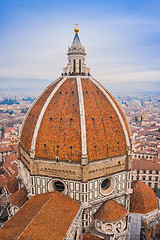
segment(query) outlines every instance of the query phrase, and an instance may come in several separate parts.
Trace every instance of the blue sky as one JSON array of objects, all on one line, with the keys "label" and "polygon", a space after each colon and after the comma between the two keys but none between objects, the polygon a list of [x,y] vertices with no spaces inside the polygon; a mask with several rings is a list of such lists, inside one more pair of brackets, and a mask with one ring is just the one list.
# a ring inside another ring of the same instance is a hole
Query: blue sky
[{"label": "blue sky", "polygon": [[80,30],[79,34],[82,44],[85,46],[87,55],[86,60],[87,66],[91,68],[92,75],[99,81],[106,83],[112,83],[130,81],[160,81],[160,0],[118,0],[80,1],[29,0],[0,0],[0,77],[19,78],[34,78],[52,80],[58,78],[67,62],[67,57],[66,53],[69,45],[71,45],[74,35],[74,24],[78,21]]}]

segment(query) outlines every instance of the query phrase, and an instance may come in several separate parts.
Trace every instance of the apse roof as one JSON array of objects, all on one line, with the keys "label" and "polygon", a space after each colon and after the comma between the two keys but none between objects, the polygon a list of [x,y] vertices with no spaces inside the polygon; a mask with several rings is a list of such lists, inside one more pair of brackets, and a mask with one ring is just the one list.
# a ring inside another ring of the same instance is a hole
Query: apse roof
[{"label": "apse roof", "polygon": [[137,180],[136,180],[132,182],[132,186],[133,192],[131,195],[130,202],[130,212],[144,214],[146,214],[152,211],[157,209],[158,208],[156,195],[155,194],[154,192],[149,186],[142,182]]},{"label": "apse roof", "polygon": [[105,202],[102,205],[97,211],[94,215],[96,220],[97,219],[98,219],[102,221],[110,222],[114,221],[118,221],[122,219],[127,216],[127,211],[125,207],[114,200],[109,200]]}]

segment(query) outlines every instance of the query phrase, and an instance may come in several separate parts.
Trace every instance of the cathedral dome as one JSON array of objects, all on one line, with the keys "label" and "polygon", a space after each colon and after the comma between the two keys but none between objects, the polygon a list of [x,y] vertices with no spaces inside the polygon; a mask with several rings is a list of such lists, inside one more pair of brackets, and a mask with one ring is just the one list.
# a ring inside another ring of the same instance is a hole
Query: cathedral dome
[{"label": "cathedral dome", "polygon": [[[117,101],[109,91],[91,76],[90,70],[85,63],[85,48],[82,46],[77,31],[72,44],[68,51],[68,61],[67,65],[63,70],[62,76],[48,86],[34,102],[25,117],[21,133],[20,148],[20,158],[24,166],[33,174],[54,177],[67,178],[86,181],[90,179],[107,176],[109,174],[130,169],[130,160],[131,152],[130,133],[127,121],[123,112]],[[28,173],[24,171],[24,178],[28,181]],[[107,191],[102,191],[105,195],[112,190],[108,187]],[[111,184],[112,189],[116,187]],[[111,182],[116,182],[113,178]]]},{"label": "cathedral dome", "polygon": [[156,195],[155,194],[153,190],[147,185],[137,180],[135,181],[133,181],[132,184],[133,194],[131,195],[130,204],[130,212],[144,214],[146,214],[152,211],[157,209],[158,208]]},{"label": "cathedral dome", "polygon": [[94,79],[90,77],[82,76],[66,76],[55,81],[37,98],[28,112],[22,130],[20,145],[28,154],[33,153],[34,158],[47,159],[51,160],[57,157],[60,160],[80,163],[83,157],[87,158],[89,162],[96,160],[104,159],[124,155],[126,152],[126,148],[129,144],[130,138],[128,125],[122,110],[117,102],[110,92],[106,90],[103,86]]}]

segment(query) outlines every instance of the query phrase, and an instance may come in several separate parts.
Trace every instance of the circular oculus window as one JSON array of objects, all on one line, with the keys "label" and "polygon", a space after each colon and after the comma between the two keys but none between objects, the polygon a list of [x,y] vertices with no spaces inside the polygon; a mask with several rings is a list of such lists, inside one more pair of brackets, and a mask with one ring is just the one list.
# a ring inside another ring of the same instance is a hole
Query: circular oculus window
[{"label": "circular oculus window", "polygon": [[107,195],[111,194],[114,190],[116,185],[116,181],[115,178],[111,177],[109,177],[105,179],[101,182],[100,189],[100,191],[102,195]]},{"label": "circular oculus window", "polygon": [[58,191],[62,193],[67,194],[67,187],[65,183],[59,179],[53,179],[49,182],[48,187],[48,191],[50,192],[54,191]]},{"label": "circular oculus window", "polygon": [[64,184],[60,181],[56,181],[55,180],[54,185],[55,190],[60,191],[58,192],[63,192],[65,188]]}]

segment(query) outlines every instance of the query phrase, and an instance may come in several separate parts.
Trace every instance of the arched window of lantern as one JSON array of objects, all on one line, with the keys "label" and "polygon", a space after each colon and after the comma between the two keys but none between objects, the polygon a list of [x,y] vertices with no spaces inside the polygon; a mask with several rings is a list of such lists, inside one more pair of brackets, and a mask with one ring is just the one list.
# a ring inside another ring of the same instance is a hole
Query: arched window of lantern
[{"label": "arched window of lantern", "polygon": [[81,74],[81,59],[79,59],[79,74]]},{"label": "arched window of lantern", "polygon": [[74,58],[73,63],[73,72],[76,72],[76,60]]}]

